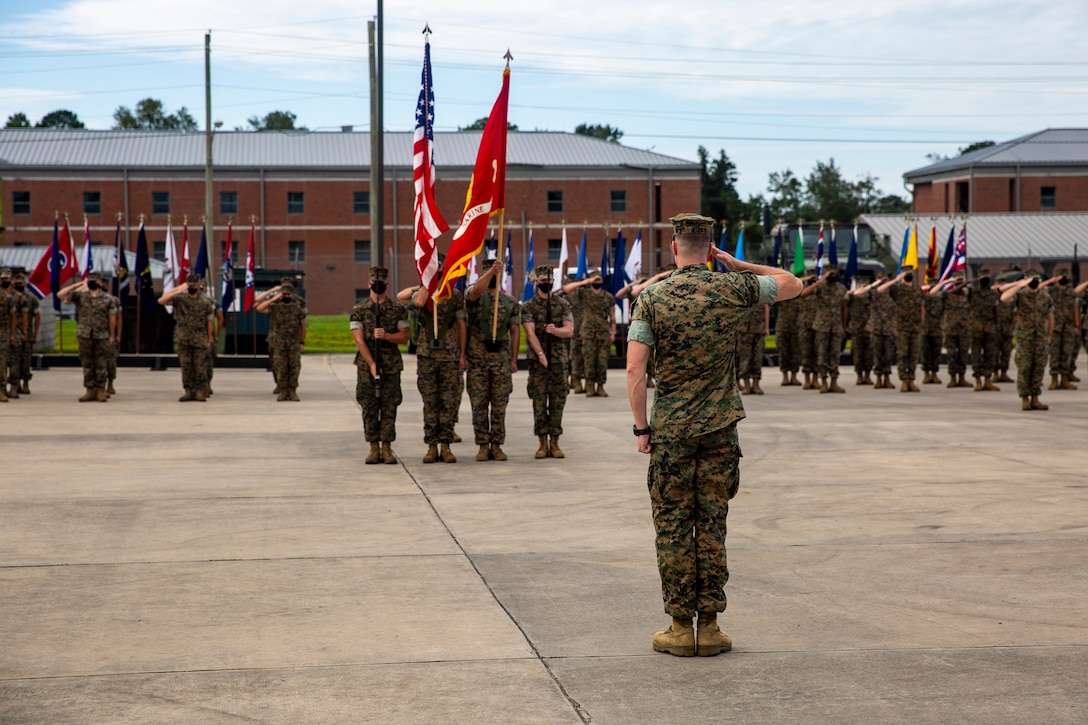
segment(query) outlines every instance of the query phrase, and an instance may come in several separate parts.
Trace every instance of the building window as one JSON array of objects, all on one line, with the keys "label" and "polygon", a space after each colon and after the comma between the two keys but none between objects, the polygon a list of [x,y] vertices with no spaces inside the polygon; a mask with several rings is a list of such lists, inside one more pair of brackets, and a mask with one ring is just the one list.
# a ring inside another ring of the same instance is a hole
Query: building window
[{"label": "building window", "polygon": [[165,260],[166,248],[165,240],[161,241],[153,241],[152,246],[152,257],[159,260]]},{"label": "building window", "polygon": [[288,241],[288,262],[291,264],[300,264],[305,263],[305,241]]},{"label": "building window", "polygon": [[627,210],[627,199],[625,190],[613,190],[610,192],[611,196],[611,202],[610,211],[613,213],[625,213]]},{"label": "building window", "polygon": [[29,247],[33,246],[33,243],[29,241],[15,241],[13,245],[15,247]]},{"label": "building window", "polygon": [[561,191],[547,191],[547,211],[550,213],[563,213],[563,192]]},{"label": "building window", "polygon": [[956,213],[969,213],[970,209],[970,191],[969,182],[956,182],[955,194],[956,198]]},{"label": "building window", "polygon": [[304,213],[304,192],[287,192],[287,213],[291,215],[298,215]]},{"label": "building window", "polygon": [[31,214],[30,203],[31,195],[29,191],[12,191],[12,214],[27,215]]},{"label": "building window", "polygon": [[1044,210],[1052,209],[1056,209],[1056,187],[1050,186],[1041,187],[1040,202],[1040,208]]},{"label": "building window", "polygon": [[83,192],[83,213],[89,215],[101,215],[101,193],[97,191],[91,191],[89,192]]},{"label": "building window", "polygon": [[547,263],[558,263],[560,259],[563,239],[547,239]]},{"label": "building window", "polygon": [[235,191],[224,191],[220,193],[220,214],[225,215],[236,215],[238,212],[238,193]]},{"label": "building window", "polygon": [[152,214],[159,215],[165,215],[170,214],[170,192],[166,191],[152,191]]},{"label": "building window", "polygon": [[354,261],[357,263],[369,264],[371,260],[371,246],[370,241],[362,240],[354,240]]},{"label": "building window", "polygon": [[359,215],[366,215],[370,214],[370,196],[369,191],[355,191],[353,194],[353,213]]},{"label": "building window", "polygon": [[369,288],[356,288],[354,292],[355,292],[355,304],[359,304],[361,302],[365,299],[369,297]]}]

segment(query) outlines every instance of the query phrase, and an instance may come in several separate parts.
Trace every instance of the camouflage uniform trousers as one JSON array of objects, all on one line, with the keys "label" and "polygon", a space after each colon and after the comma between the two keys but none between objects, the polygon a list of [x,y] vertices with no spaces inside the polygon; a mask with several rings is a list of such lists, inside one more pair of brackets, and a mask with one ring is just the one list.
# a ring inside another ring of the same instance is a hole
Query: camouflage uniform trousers
[{"label": "camouflage uniform trousers", "polygon": [[[281,341],[277,340],[270,350],[270,358],[272,362],[272,369],[276,384],[285,390],[297,389],[301,363],[301,353],[297,339]],[[206,360],[202,356],[200,363],[202,371],[206,371]]]},{"label": "camouflage uniform trousers", "polygon": [[207,384],[204,360],[206,353],[206,345],[195,345],[178,343],[177,354],[181,371],[183,387],[186,390],[203,390]]},{"label": "camouflage uniform trousers", "polygon": [[1015,352],[1015,362],[1017,370],[1017,376],[1016,383],[1018,395],[1022,398],[1041,394],[1044,375],[1047,365],[1049,346],[1045,333],[1039,332],[1022,337],[1018,337]]},{"label": "camouflage uniform trousers", "polygon": [[586,383],[606,384],[610,342],[607,336],[596,335],[581,338],[581,350],[584,368],[584,376]]},{"label": "camouflage uniform trousers", "polygon": [[1067,375],[1072,372],[1075,358],[1078,351],[1078,344],[1075,327],[1071,324],[1061,326],[1055,325],[1049,347],[1050,370],[1051,374],[1062,374]]},{"label": "camouflage uniform trousers", "polygon": [[911,381],[915,379],[921,343],[921,334],[917,331],[899,331],[897,335],[896,349],[897,359],[897,369],[900,380]]},{"label": "camouflage uniform trousers", "polygon": [[218,353],[217,346],[213,345],[207,352],[205,363],[206,367],[206,375],[209,387],[210,386],[214,373],[214,368]]},{"label": "camouflage uniform trousers", "polygon": [[795,373],[800,370],[800,346],[799,332],[793,325],[785,329],[776,330],[776,345],[779,358],[779,367],[782,372],[790,372]]},{"label": "camouflage uniform trousers", "polygon": [[940,357],[943,344],[943,336],[940,334],[923,334],[921,346],[921,367],[924,372],[935,373],[939,371]]},{"label": "camouflage uniform trousers", "polygon": [[117,365],[119,357],[119,345],[115,344],[108,344],[109,350],[107,372],[107,381],[111,383],[116,380],[117,372]]},{"label": "camouflage uniform trousers", "polygon": [[534,359],[529,361],[529,373],[527,387],[527,392],[533,404],[534,418],[534,435],[539,436],[548,435],[557,436],[562,435],[562,417],[569,389],[566,365],[562,362],[551,361],[550,368],[544,366]]},{"label": "camouflage uniform trousers", "polygon": [[895,340],[892,334],[884,333],[871,333],[870,338],[873,355],[873,372],[879,375],[890,375],[891,371],[891,364],[895,351]]},{"label": "camouflage uniform trousers", "polygon": [[817,374],[822,377],[828,376],[834,379],[839,376],[839,363],[843,337],[842,332],[822,330],[814,332],[817,362],[816,367]]},{"label": "camouflage uniform trousers", "polygon": [[108,383],[108,359],[110,352],[110,347],[108,339],[101,339],[78,337],[79,355],[82,364],[84,381],[84,387],[89,389],[106,388]]},{"label": "camouflage uniform trousers", "polygon": [[993,376],[998,355],[997,336],[992,330],[973,331],[971,338],[971,355],[973,376],[985,378]]},{"label": "camouflage uniform trousers", "polygon": [[507,407],[513,388],[513,380],[509,352],[489,353],[482,359],[470,360],[466,374],[468,394],[470,399],[475,440],[476,445],[504,444],[506,435],[505,420]]},{"label": "camouflage uniform trousers", "polygon": [[417,387],[423,401],[424,427],[424,442],[428,445],[449,444],[453,442],[454,426],[456,422],[464,383],[456,360],[439,360],[429,357],[417,357]]},{"label": "camouflage uniform trousers", "polygon": [[765,337],[761,334],[752,334],[742,333],[737,335],[737,358],[738,362],[737,369],[737,377],[749,377],[760,381],[765,347]]},{"label": "camouflage uniform trousers", "polygon": [[400,373],[382,373],[381,378],[380,401],[375,394],[374,380],[367,364],[357,366],[356,400],[361,407],[365,441],[370,443],[381,442],[392,442],[396,440],[396,422],[397,410],[403,399]]},{"label": "camouflage uniform trousers", "polygon": [[873,358],[870,334],[865,330],[851,334],[851,354],[854,370],[859,375],[864,375],[869,373],[873,367]]},{"label": "camouflage uniform trousers", "polygon": [[687,441],[653,442],[648,473],[648,485],[656,534],[655,544],[665,612],[676,618],[691,618],[698,612],[723,612],[727,604],[724,587],[729,577],[725,543],[729,502],[739,489],[739,464],[741,453],[735,424]]},{"label": "camouflage uniform trousers", "polygon": [[949,375],[965,375],[966,373],[970,350],[969,345],[970,341],[966,331],[954,331],[945,335],[945,344],[947,355],[947,367]]},{"label": "camouflage uniform trousers", "polygon": [[996,359],[995,365],[997,370],[1003,372],[1008,371],[1012,360],[1013,340],[1012,336],[999,332],[998,335]]},{"label": "camouflage uniform trousers", "polygon": [[569,338],[571,377],[581,379],[585,377],[585,367],[583,359],[582,344],[581,338],[576,335]]},{"label": "camouflage uniform trousers", "polygon": [[0,333],[0,381],[5,381],[9,380],[8,371],[9,367],[14,361],[14,351],[19,343],[11,343],[8,338],[6,333]]},{"label": "camouflage uniform trousers", "polygon": [[28,381],[33,377],[32,368],[33,349],[34,345],[33,341],[27,340],[19,345],[18,365],[19,379]]},{"label": "camouflage uniform trousers", "polygon": [[801,368],[804,373],[812,373],[816,372],[816,349],[815,332],[810,329],[802,329],[798,334],[800,354]]}]

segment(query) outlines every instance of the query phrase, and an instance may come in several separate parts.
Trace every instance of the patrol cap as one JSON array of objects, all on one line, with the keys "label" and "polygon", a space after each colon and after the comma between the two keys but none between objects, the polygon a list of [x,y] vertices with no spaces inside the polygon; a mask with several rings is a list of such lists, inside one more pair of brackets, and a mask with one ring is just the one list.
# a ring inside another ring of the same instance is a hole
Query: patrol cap
[{"label": "patrol cap", "polygon": [[285,276],[280,279],[281,285],[286,284],[290,284],[294,285],[295,277]]},{"label": "patrol cap", "polygon": [[12,272],[10,268],[2,268],[0,271],[0,278],[8,278],[12,277]]},{"label": "patrol cap", "polygon": [[588,273],[587,277],[591,279],[602,279],[602,272],[598,269]]},{"label": "patrol cap", "polygon": [[[102,282],[102,277],[100,272],[91,271],[87,275],[86,281],[90,282],[91,281]],[[0,276],[11,277],[10,270],[4,270],[8,273],[5,275],[0,272]]]},{"label": "patrol cap", "polygon": [[377,266],[371,266],[369,274],[370,281],[388,281],[389,272],[388,268]]},{"label": "patrol cap", "polygon": [[280,286],[280,290],[281,294],[294,293],[295,287],[292,281],[283,281]]},{"label": "patrol cap", "polygon": [[551,282],[553,279],[553,271],[551,267],[547,265],[539,265],[534,270],[534,281],[539,282]]},{"label": "patrol cap", "polygon": [[480,272],[485,272],[489,270],[497,261],[496,259],[492,258],[486,258],[479,262],[478,266]]},{"label": "patrol cap", "polygon": [[682,213],[670,218],[676,235],[705,235],[709,238],[713,229],[714,219],[695,213]]},{"label": "patrol cap", "polygon": [[18,282],[26,282],[27,278],[26,272],[20,271],[14,275],[15,281]]},{"label": "patrol cap", "polygon": [[187,277],[186,284],[191,287],[198,287],[204,279],[199,275],[194,272],[190,272]]}]

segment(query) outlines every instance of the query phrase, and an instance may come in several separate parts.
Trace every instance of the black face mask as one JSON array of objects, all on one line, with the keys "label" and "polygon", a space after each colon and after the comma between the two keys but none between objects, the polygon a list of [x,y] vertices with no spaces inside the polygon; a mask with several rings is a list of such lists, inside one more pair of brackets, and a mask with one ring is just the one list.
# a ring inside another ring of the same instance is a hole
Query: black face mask
[{"label": "black face mask", "polygon": [[913,274],[906,274],[904,278],[905,282],[909,283],[913,282],[914,276]]},{"label": "black face mask", "polygon": [[549,293],[552,289],[553,284],[550,282],[540,282],[536,284],[539,291],[545,294]]},{"label": "black face mask", "polygon": [[198,293],[199,292],[199,288],[195,287],[188,287],[188,291],[187,289],[189,295],[194,295]]},{"label": "black face mask", "polygon": [[828,277],[828,281],[831,282],[835,282],[837,279],[837,274],[829,274]]},{"label": "black face mask", "polygon": [[491,289],[495,289],[497,286],[497,282],[498,282],[497,278],[493,276],[489,281],[488,284],[488,288]]},{"label": "black face mask", "polygon": [[1066,286],[1070,280],[1065,276],[1064,275],[1059,278],[1058,283],[1061,286]]},{"label": "black face mask", "polygon": [[980,289],[989,289],[991,285],[991,279],[988,277],[982,277],[979,281]]},{"label": "black face mask", "polygon": [[19,284],[13,285],[15,290],[20,292],[25,290],[25,285]]},{"label": "black face mask", "polygon": [[[87,285],[88,290],[94,291],[95,290],[99,289],[99,284],[96,282],[88,282]],[[4,286],[7,287],[6,283]]]},{"label": "black face mask", "polygon": [[0,282],[0,287],[5,288],[5,289],[11,286],[11,282],[7,280],[3,280],[5,281]]},{"label": "black face mask", "polygon": [[376,294],[380,295],[385,293],[388,287],[386,282],[382,281],[375,281],[371,283],[371,290]]},{"label": "black face mask", "polygon": [[293,300],[292,296],[288,295],[283,295],[281,298],[284,303],[289,304],[293,301]]},{"label": "black face mask", "polygon": [[1033,277],[1029,283],[1028,287],[1033,290],[1038,288],[1040,284],[1040,281],[1038,277]]},{"label": "black face mask", "polygon": [[603,286],[601,282],[592,282],[591,285],[594,289],[599,289]]}]

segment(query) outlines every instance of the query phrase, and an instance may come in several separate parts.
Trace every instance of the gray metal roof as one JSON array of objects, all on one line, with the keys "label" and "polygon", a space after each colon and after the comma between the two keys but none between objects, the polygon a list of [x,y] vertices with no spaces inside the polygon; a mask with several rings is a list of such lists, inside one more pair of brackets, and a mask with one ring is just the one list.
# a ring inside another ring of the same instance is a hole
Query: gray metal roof
[{"label": "gray metal roof", "polygon": [[[0,267],[21,268],[25,269],[28,274],[33,271],[41,258],[49,248],[45,247],[37,247],[21,246],[19,247],[0,247]],[[92,257],[93,269],[102,273],[104,277],[112,277],[115,259],[115,248],[111,245],[92,245]],[[162,279],[165,264],[161,261],[151,258],[150,265],[153,279]],[[135,252],[126,250],[126,261],[130,272],[135,269]],[[78,243],[76,251],[82,251],[82,243]]]},{"label": "gray metal roof", "polygon": [[[1088,258],[1088,213],[1018,213],[974,214],[967,217],[967,247],[969,260],[1020,260],[1030,258],[1045,260],[1074,259],[1074,245],[1078,245],[1079,256]],[[890,237],[892,254],[898,254],[905,230],[909,223],[918,223],[918,251],[920,260],[928,258],[928,239],[933,222],[929,216],[913,217],[900,214],[866,214],[859,218],[861,222],[867,224],[876,232]],[[938,256],[943,255],[953,218],[943,216],[936,219]],[[964,221],[957,216],[954,221],[957,235]]]},{"label": "gray metal roof", "polygon": [[[0,129],[0,172],[5,166],[26,168],[204,168],[205,159],[205,137],[203,132],[34,129]],[[214,160],[217,168],[313,169],[318,168],[368,168],[370,163],[370,133],[364,132],[226,132],[214,134]],[[546,132],[512,132],[508,134],[507,166],[572,167],[648,167],[699,171],[698,163],[570,133]],[[435,133],[435,164],[440,168],[473,167],[482,131]],[[386,166],[412,168],[412,132],[385,132],[384,151]]]},{"label": "gray metal roof", "polygon": [[1088,129],[1048,129],[955,157],[907,172],[903,175],[907,182],[912,182],[921,177],[930,177],[960,170],[1001,166],[1033,166],[1088,165]]}]

